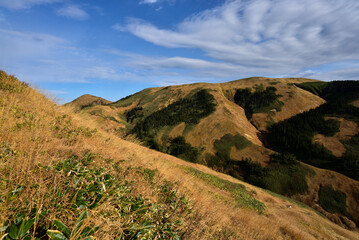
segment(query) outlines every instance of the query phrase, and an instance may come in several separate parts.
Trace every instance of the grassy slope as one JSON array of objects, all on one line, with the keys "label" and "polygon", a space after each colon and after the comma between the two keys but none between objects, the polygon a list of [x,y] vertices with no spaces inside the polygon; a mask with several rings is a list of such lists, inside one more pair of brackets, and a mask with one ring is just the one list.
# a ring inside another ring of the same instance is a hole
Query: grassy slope
[{"label": "grassy slope", "polygon": [[[145,117],[159,109],[163,108],[185,96],[200,89],[209,89],[211,94],[214,96],[218,104],[216,111],[209,116],[203,119],[195,126],[184,126],[183,123],[176,126],[164,129],[158,133],[158,141],[161,142],[161,137],[166,136],[175,137],[181,135],[185,135],[186,141],[196,147],[204,148],[203,155],[215,153],[214,142],[222,137],[226,134],[230,134],[234,135],[239,134],[245,137],[255,145],[262,146],[260,139],[258,139],[258,130],[264,130],[269,121],[276,122],[290,117],[301,112],[317,106],[325,102],[318,97],[292,85],[292,83],[297,83],[311,81],[307,79],[280,79],[253,78],[218,84],[211,84],[203,83],[147,89],[112,104],[117,108],[118,112],[123,113],[135,107],[142,107]],[[264,87],[273,86],[277,88],[279,94],[283,96],[280,100],[284,102],[281,112],[276,113],[258,113],[253,115],[252,123],[247,119],[242,108],[235,104],[230,100],[233,96],[235,89],[240,88],[252,87],[256,84],[263,84]],[[264,148],[259,148],[255,146],[251,146],[238,152],[234,147],[231,153],[234,158],[239,160],[243,157],[251,157],[258,161],[266,161],[268,158]],[[250,152],[255,153],[250,156]]]},{"label": "grassy slope", "polygon": [[[195,126],[190,127],[182,123],[174,127],[165,127],[158,132],[158,143],[165,136],[176,137],[184,134],[187,142],[194,146],[204,148],[203,155],[210,154],[215,154],[214,143],[225,135],[230,134],[234,135],[239,134],[250,140],[253,144],[239,150],[233,146],[230,150],[230,158],[239,160],[245,157],[249,157],[265,165],[269,159],[269,155],[271,151],[263,147],[261,141],[257,138],[258,130],[264,130],[269,121],[277,122],[291,117],[302,112],[316,107],[325,102],[324,100],[300,88],[296,87],[293,83],[313,82],[317,80],[291,78],[287,79],[250,78],[219,84],[209,84],[203,83],[157,88],[146,89],[111,105],[117,108],[112,114],[124,113],[126,111],[135,107],[142,107],[145,116],[165,107],[183,97],[200,89],[209,89],[211,94],[214,96],[218,105],[215,112],[209,116],[203,119]],[[251,87],[258,85],[263,84],[263,87],[274,86],[277,90],[277,94],[283,95],[280,99],[284,104],[280,112],[259,113],[255,113],[252,118],[251,122],[247,119],[242,108],[235,104],[231,100],[234,95],[235,89]],[[328,184],[326,177],[330,176],[330,182],[336,189],[340,189],[343,184],[345,184],[344,190],[348,197],[347,205],[352,216],[356,216],[359,211],[358,204],[355,199],[358,188],[358,183],[347,178],[339,174],[333,174],[329,171],[323,170],[322,174],[306,176],[310,187],[307,194],[294,196],[294,198],[303,201],[322,212],[335,221],[338,216],[333,216],[317,206],[318,198],[318,190],[321,184]]]},{"label": "grassy slope", "polygon": [[[108,190],[104,197],[95,208],[90,209],[91,215],[84,221],[87,226],[99,225],[100,229],[93,235],[99,239],[110,239],[125,233],[138,232],[139,227],[132,227],[144,220],[156,220],[156,224],[148,234],[162,234],[167,222],[158,214],[153,215],[154,206],[159,206],[163,211],[173,209],[169,220],[182,219],[183,225],[170,227],[170,233],[183,234],[183,238],[188,239],[232,238],[255,239],[314,239],[318,238],[335,239],[341,236],[348,239],[354,239],[358,237],[356,233],[345,230],[321,217],[309,209],[300,207],[285,199],[275,197],[262,190],[241,182],[228,176],[215,172],[203,166],[188,163],[178,159],[120,139],[111,134],[100,130],[96,132],[92,130],[96,123],[90,119],[84,123],[84,119],[71,115],[70,111],[60,108],[33,90],[1,72],[0,109],[0,142],[2,143],[0,163],[1,178],[0,225],[8,224],[20,211],[24,216],[31,216],[31,209],[40,207],[47,212],[41,220],[36,220],[36,227],[30,228],[29,234],[34,235],[40,227],[52,228],[53,219],[59,219],[72,228],[81,210],[68,202],[70,198],[67,194],[61,199],[63,208],[57,209],[50,200],[54,197],[49,189],[65,189],[75,187],[66,181],[66,176],[71,176],[71,172],[64,175],[55,171],[42,171],[38,164],[48,166],[68,158],[69,154],[81,156],[90,150],[95,155],[94,162],[87,168],[92,169],[104,168],[105,173],[114,175],[118,184],[132,190],[128,195],[124,195],[121,201],[115,199],[112,191]],[[113,208],[117,204],[130,201],[137,201],[141,194],[145,200],[141,204],[147,209],[144,215],[139,215],[131,205],[126,214],[122,213],[119,219],[118,208]],[[185,195],[193,212],[189,215],[183,210],[187,207],[178,208],[170,205],[178,200],[180,195]],[[264,214],[256,214],[256,200],[264,203],[266,207]],[[168,189],[167,181],[174,183],[176,187]],[[172,196],[171,200],[166,202],[168,196]],[[153,176],[151,169],[158,173]],[[225,187],[240,184],[236,187]],[[8,196],[5,202],[3,196]]]}]

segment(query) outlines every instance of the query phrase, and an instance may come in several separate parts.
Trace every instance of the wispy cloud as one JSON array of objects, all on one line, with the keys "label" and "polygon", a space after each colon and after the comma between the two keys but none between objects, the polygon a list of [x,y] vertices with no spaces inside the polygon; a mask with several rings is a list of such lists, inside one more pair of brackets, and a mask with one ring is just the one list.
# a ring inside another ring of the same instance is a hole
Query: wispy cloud
[{"label": "wispy cloud", "polygon": [[[199,13],[186,19],[173,29],[161,29],[147,22],[137,19],[131,19],[121,30],[125,29],[140,38],[157,45],[169,48],[193,48],[202,50],[206,56],[211,58],[216,62],[220,62],[247,69],[246,73],[254,75],[268,74],[300,73],[304,69],[330,63],[359,59],[359,23],[359,2],[355,0],[303,0],[299,1],[285,0],[255,0],[251,1],[237,0],[232,0],[216,8]],[[170,59],[169,63],[180,65],[184,67],[182,59]]]},{"label": "wispy cloud", "polygon": [[89,82],[95,79],[98,80],[104,79],[109,80],[129,80],[133,76],[111,62],[105,62],[91,54],[71,45],[66,39],[59,38],[48,34],[16,31],[5,29],[0,29],[0,53],[5,57],[0,58],[0,69],[16,74],[25,81],[30,82]]},{"label": "wispy cloud", "polygon": [[359,80],[359,65],[353,68],[346,68],[338,70],[323,72],[310,72],[304,75],[304,77],[317,79],[328,80]]},{"label": "wispy cloud", "polygon": [[[175,0],[143,0],[139,1],[140,6],[141,5],[144,4],[153,5],[157,5],[157,6],[161,3],[165,3],[165,2],[169,4],[173,4],[177,1]],[[162,7],[157,7],[156,9],[157,11],[162,9]]]},{"label": "wispy cloud", "polygon": [[81,20],[85,20],[89,18],[89,17],[88,13],[79,6],[77,5],[67,5],[57,10],[57,14],[60,16],[62,16],[74,19]]},{"label": "wispy cloud", "polygon": [[140,4],[153,4],[159,2],[159,0],[144,0],[140,1]]},{"label": "wispy cloud", "polygon": [[30,8],[36,5],[47,4],[55,3],[57,2],[61,2],[64,0],[0,0],[0,6],[3,7],[10,9],[16,10]]}]

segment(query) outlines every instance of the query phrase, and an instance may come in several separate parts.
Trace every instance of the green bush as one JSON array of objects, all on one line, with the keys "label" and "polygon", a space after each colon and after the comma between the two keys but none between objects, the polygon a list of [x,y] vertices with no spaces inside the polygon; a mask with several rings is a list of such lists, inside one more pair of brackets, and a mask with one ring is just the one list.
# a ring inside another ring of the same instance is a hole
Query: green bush
[{"label": "green bush", "polygon": [[327,185],[325,186],[321,186],[319,192],[319,202],[320,206],[324,208],[327,211],[333,213],[337,213],[345,215],[347,215],[346,194],[343,192],[334,190],[332,186],[331,185]]}]

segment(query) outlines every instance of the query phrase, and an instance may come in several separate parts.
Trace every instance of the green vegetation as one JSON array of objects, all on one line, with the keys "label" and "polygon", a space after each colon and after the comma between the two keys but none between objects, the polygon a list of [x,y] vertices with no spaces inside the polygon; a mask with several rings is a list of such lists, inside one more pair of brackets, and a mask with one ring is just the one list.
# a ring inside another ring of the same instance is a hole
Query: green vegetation
[{"label": "green vegetation", "polygon": [[8,75],[3,71],[0,70],[0,80],[5,79],[8,81],[0,81],[0,91],[6,91],[12,93],[21,93],[25,91],[28,87],[28,84],[25,83],[20,81],[16,78],[14,76]]},{"label": "green vegetation", "polygon": [[275,81],[273,82],[269,82],[270,85],[276,85],[281,82],[279,81]]},{"label": "green vegetation", "polygon": [[232,147],[236,147],[239,150],[243,149],[251,145],[252,143],[244,137],[238,134],[236,135],[226,134],[221,139],[214,141],[214,149],[216,150],[216,154],[214,155],[207,154],[204,161],[207,166],[215,168],[215,169],[231,175],[239,179],[242,179],[238,172],[238,169],[232,164],[236,162],[230,159],[230,154]]},{"label": "green vegetation", "polygon": [[346,194],[338,190],[338,191],[334,190],[331,185],[327,185],[325,186],[321,186],[319,192],[319,202],[320,206],[324,208],[327,211],[333,213],[337,213],[345,215],[347,215]]},{"label": "green vegetation", "polygon": [[346,154],[342,157],[343,161],[343,167],[348,176],[350,176],[355,179],[359,179],[359,134],[354,136],[348,141],[344,142],[344,145],[346,149]]},{"label": "green vegetation", "polygon": [[[1,198],[10,214],[9,218],[0,229],[2,239],[47,239],[48,236],[52,239],[95,239],[91,236],[102,231],[102,227],[85,222],[86,218],[100,217],[105,218],[114,214],[118,217],[117,221],[122,223],[121,231],[116,233],[119,239],[179,239],[183,233],[181,228],[183,219],[191,214],[188,202],[184,197],[178,195],[173,184],[167,181],[163,181],[156,177],[157,170],[143,169],[144,179],[150,182],[153,190],[158,193],[159,200],[152,204],[141,196],[133,193],[133,184],[123,179],[131,169],[123,170],[118,163],[110,164],[113,161],[107,161],[109,164],[101,168],[94,165],[95,155],[89,153],[80,158],[75,155],[70,155],[65,159],[47,166],[38,165],[33,171],[40,175],[44,175],[47,190],[42,197],[47,201],[42,201],[42,205],[34,205],[29,202],[18,201],[21,196],[30,190],[39,188],[41,183],[30,183],[26,185],[18,185],[12,181],[6,184],[13,186],[7,194]],[[17,152],[6,145],[1,150],[1,161],[5,161]],[[0,169],[4,173],[0,180],[4,181],[3,177],[7,176],[6,169]],[[58,179],[58,186],[53,186],[54,179]],[[74,222],[70,219],[77,216],[78,220]],[[105,203],[112,207],[100,207]]]},{"label": "green vegetation", "polygon": [[162,109],[151,114],[142,120],[137,123],[132,132],[135,133],[151,147],[153,148],[160,149],[156,144],[155,137],[159,129],[166,126],[175,126],[182,122],[189,124],[198,124],[201,119],[208,116],[215,111],[216,103],[214,97],[210,94],[208,90],[201,90],[191,96],[181,99],[174,103]]},{"label": "green vegetation", "polygon": [[167,152],[172,155],[188,161],[191,162],[198,162],[199,158],[199,152],[198,148],[193,147],[188,143],[186,143],[185,138],[181,136],[176,138],[175,138],[170,141],[170,145],[168,148]]},{"label": "green vegetation", "polygon": [[56,138],[63,139],[65,139],[65,143],[68,145],[72,145],[77,141],[77,137],[80,135],[84,136],[89,137],[93,136],[97,131],[97,129],[93,129],[81,127],[75,127],[73,126],[71,118],[67,115],[63,115],[61,116],[57,116],[53,122],[51,124],[51,129],[53,133],[54,133]]},{"label": "green vegetation", "polygon": [[80,215],[77,221],[74,226],[73,230],[71,231],[65,224],[58,220],[54,220],[54,226],[59,230],[47,230],[47,235],[51,238],[49,239],[58,240],[64,240],[71,239],[82,240],[80,239],[89,240],[94,240],[96,239],[90,235],[94,234],[99,228],[99,226],[89,227],[88,226],[81,230],[82,224],[83,226],[84,221],[87,217],[88,215],[86,207]]},{"label": "green vegetation", "polygon": [[143,108],[141,107],[135,107],[130,110],[126,112],[125,111],[126,121],[129,123],[133,123],[136,118],[142,118],[144,116],[143,112]]},{"label": "green vegetation", "polygon": [[305,159],[307,163],[318,166],[323,166],[334,157],[331,152],[321,145],[311,142],[315,134],[322,134],[326,136],[332,136],[339,131],[339,122],[333,119],[325,120],[323,114],[317,109],[315,109],[295,116],[282,122],[280,122],[269,127],[269,134],[267,135],[267,139],[271,147],[278,152],[283,152],[287,151],[295,154],[300,160]]},{"label": "green vegetation", "polygon": [[295,116],[291,118],[273,125],[268,128],[268,134],[266,134],[266,139],[270,148],[279,152],[288,152],[294,154],[299,160],[318,167],[329,169],[342,173],[354,179],[359,180],[359,159],[357,154],[359,147],[356,136],[352,141],[344,143],[347,150],[346,154],[342,157],[336,157],[327,149],[323,146],[312,141],[315,134],[323,134],[326,136],[332,136],[339,131],[339,122],[333,119],[325,120],[324,116],[343,117],[354,122],[359,123],[359,109],[351,105],[350,102],[359,97],[359,82],[355,81],[333,81],[335,82],[324,83],[320,82],[297,84],[297,86],[316,94],[328,101],[319,107]]},{"label": "green vegetation", "polygon": [[111,104],[112,106],[119,107],[125,107],[129,106],[134,102],[139,101],[151,92],[151,89],[147,88],[149,89],[145,89],[139,92],[125,97],[116,102]]},{"label": "green vegetation", "polygon": [[282,96],[276,94],[276,87],[267,87],[264,91],[263,85],[256,85],[253,94],[250,88],[242,89],[237,89],[234,98],[234,102],[243,108],[248,119],[250,119],[253,113],[268,112],[272,109],[277,109],[275,110],[280,111],[283,104],[279,99]]},{"label": "green vegetation", "polygon": [[332,101],[340,101],[347,102],[355,100],[359,98],[359,81],[333,81],[331,82],[320,82],[308,83],[296,84],[297,86],[313,93],[321,97],[327,101],[331,102]]},{"label": "green vegetation", "polygon": [[214,149],[216,150],[217,154],[216,154],[218,158],[225,159],[226,161],[230,160],[230,153],[233,146],[234,146],[239,150],[243,149],[252,144],[251,142],[244,137],[238,134],[234,135],[234,136],[230,134],[226,134],[220,139],[215,141],[214,144]]},{"label": "green vegetation", "polygon": [[252,196],[252,194],[247,191],[244,185],[236,183],[231,182],[203,172],[193,168],[187,167],[186,170],[194,176],[220,189],[230,193],[235,200],[237,205],[242,208],[248,208],[256,210],[259,213],[264,213],[266,208],[264,204]]},{"label": "green vegetation", "polygon": [[233,162],[233,164],[239,169],[244,172],[243,176],[244,180],[252,184],[269,190],[276,193],[284,195],[291,196],[295,194],[302,194],[306,192],[308,188],[306,177],[307,174],[310,173],[309,169],[305,167],[298,162],[293,155],[287,154],[272,154],[270,163],[267,167],[263,168],[259,163],[254,162],[249,159],[244,159],[241,161]]},{"label": "green vegetation", "polygon": [[314,94],[320,96],[323,90],[327,85],[329,83],[325,82],[306,82],[308,83],[294,84],[297,86],[303,89],[313,93]]}]

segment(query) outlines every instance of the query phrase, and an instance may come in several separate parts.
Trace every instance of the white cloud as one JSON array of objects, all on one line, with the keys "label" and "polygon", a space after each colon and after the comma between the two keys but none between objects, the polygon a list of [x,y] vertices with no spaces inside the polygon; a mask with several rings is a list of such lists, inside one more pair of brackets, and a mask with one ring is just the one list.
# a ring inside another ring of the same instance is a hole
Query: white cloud
[{"label": "white cloud", "polygon": [[[359,1],[355,0],[257,0],[250,1],[238,0],[232,0],[216,8],[202,12],[196,15],[189,17],[172,29],[161,29],[149,23],[136,19],[131,19],[125,27],[128,31],[140,38],[157,45],[169,48],[194,48],[202,50],[209,57],[224,64],[247,69],[246,73],[253,75],[266,74],[283,74],[298,73],[304,69],[333,62],[359,59]],[[169,59],[169,63],[185,66],[182,61]]]},{"label": "white cloud", "polygon": [[64,0],[0,0],[0,6],[3,7],[10,9],[16,10],[30,8],[36,5],[47,4],[55,3],[57,2],[61,2]]},{"label": "white cloud", "polygon": [[127,30],[126,26],[123,26],[119,24],[116,24],[112,26],[112,29],[119,31],[127,31]]},{"label": "white cloud", "polygon": [[57,14],[60,16],[62,16],[74,19],[81,20],[85,20],[89,18],[89,16],[86,11],[83,10],[80,6],[76,5],[67,5],[57,10]]},{"label": "white cloud", "polygon": [[153,4],[158,2],[160,0],[143,0],[139,3],[142,4]]}]

